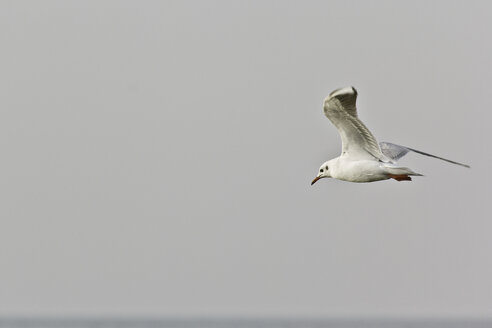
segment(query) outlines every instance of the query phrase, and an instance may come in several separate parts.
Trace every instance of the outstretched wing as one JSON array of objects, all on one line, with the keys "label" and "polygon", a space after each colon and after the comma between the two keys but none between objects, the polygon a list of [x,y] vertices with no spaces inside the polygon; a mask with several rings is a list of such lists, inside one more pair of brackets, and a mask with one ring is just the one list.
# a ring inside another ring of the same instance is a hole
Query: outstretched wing
[{"label": "outstretched wing", "polygon": [[406,147],[386,142],[381,142],[379,143],[382,153],[388,157],[394,162],[398,161],[401,157],[405,156],[405,155],[411,150]]},{"label": "outstretched wing", "polygon": [[382,142],[379,144],[381,150],[384,155],[388,157],[395,162],[405,155],[410,151],[423,155],[431,157],[442,160],[447,162],[465,167],[470,168],[470,166],[434,155],[417,150],[407,147],[387,142]]},{"label": "outstretched wing", "polygon": [[352,87],[346,87],[334,91],[324,100],[324,113],[337,129],[341,137],[342,143],[342,156],[349,156],[355,159],[372,159],[376,158],[385,162],[389,160],[381,151],[376,139],[365,125],[358,118],[356,106],[357,91]]}]

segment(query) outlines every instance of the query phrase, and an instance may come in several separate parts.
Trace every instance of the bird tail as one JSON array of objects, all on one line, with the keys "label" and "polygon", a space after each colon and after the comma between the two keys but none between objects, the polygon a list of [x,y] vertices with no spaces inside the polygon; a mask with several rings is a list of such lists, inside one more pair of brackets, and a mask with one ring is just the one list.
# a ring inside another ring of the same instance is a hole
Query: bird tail
[{"label": "bird tail", "polygon": [[399,181],[412,181],[412,178],[409,176],[422,176],[422,174],[417,173],[406,167],[386,166],[386,174],[389,179],[393,179]]},{"label": "bird tail", "polygon": [[422,176],[424,175],[415,172],[409,168],[405,167],[390,166],[386,166],[386,172],[392,175],[398,175],[417,176]]}]

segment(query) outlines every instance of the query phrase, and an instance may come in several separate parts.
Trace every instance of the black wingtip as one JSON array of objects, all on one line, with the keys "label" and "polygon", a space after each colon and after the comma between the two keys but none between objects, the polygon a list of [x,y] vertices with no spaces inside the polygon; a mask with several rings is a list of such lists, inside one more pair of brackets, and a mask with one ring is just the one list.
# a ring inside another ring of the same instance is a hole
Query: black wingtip
[{"label": "black wingtip", "polygon": [[355,95],[357,96],[358,94],[357,90],[352,86],[351,87]]}]

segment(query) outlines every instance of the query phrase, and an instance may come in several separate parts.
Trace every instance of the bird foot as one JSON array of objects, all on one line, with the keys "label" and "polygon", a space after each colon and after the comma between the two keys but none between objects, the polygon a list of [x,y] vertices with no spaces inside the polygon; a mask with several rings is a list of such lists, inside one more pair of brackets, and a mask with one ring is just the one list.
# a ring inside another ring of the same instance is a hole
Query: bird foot
[{"label": "bird foot", "polygon": [[388,174],[388,177],[395,180],[400,181],[412,181],[411,177],[407,175],[398,175]]}]

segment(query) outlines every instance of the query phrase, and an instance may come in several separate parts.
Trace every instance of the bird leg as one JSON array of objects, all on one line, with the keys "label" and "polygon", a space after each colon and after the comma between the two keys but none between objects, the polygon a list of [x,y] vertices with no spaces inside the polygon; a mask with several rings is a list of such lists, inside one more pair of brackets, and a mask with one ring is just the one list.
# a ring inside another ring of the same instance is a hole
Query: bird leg
[{"label": "bird leg", "polygon": [[400,175],[388,174],[388,177],[392,179],[394,179],[398,181],[412,181],[411,177],[407,175]]}]

